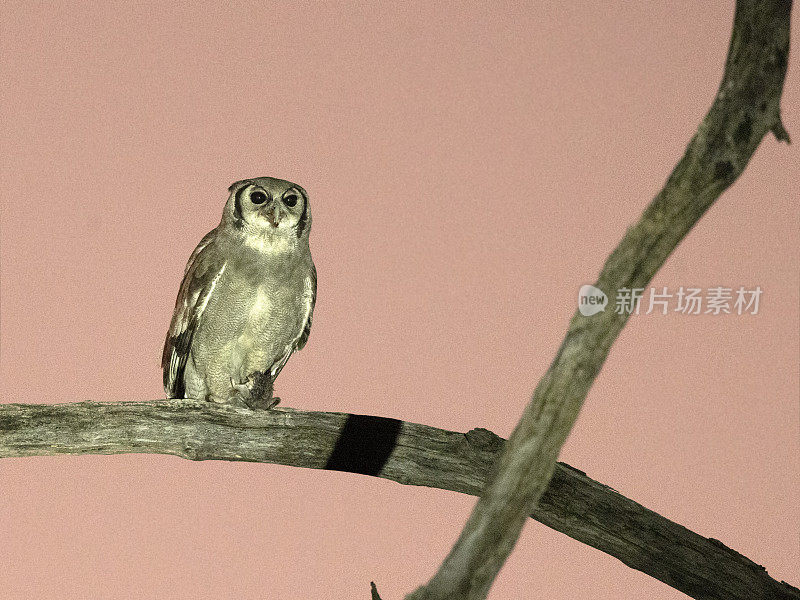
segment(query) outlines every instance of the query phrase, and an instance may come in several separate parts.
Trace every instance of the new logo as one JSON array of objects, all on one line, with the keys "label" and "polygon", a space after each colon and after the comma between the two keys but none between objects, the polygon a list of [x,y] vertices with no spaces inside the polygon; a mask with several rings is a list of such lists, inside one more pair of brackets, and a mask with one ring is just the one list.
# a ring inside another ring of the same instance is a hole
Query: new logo
[{"label": "new logo", "polygon": [[578,309],[583,316],[591,316],[600,312],[604,311],[608,303],[608,298],[602,290],[591,285],[584,285],[579,289],[578,300]]}]

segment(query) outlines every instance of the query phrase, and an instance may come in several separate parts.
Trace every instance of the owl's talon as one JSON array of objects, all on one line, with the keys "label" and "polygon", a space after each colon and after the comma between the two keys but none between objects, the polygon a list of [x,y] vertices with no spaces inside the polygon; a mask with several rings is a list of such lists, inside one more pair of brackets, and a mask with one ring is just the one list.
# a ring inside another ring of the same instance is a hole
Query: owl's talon
[{"label": "owl's talon", "polygon": [[249,408],[251,393],[250,388],[245,384],[232,384],[232,388],[229,392],[226,403],[239,408]]},{"label": "owl's talon", "polygon": [[[254,391],[254,382],[249,379],[247,383],[237,384],[231,382],[231,388],[228,395],[227,404],[241,408],[246,408],[252,410],[268,410],[274,407],[280,402],[280,398],[271,396],[270,394],[265,397],[261,394],[262,390]],[[271,384],[267,391],[271,392]]]},{"label": "owl's talon", "polygon": [[227,400],[224,404],[238,408],[246,408],[246,409],[250,408],[248,404],[244,399],[240,397],[235,395],[230,395]]},{"label": "owl's talon", "polygon": [[260,399],[254,400],[249,403],[249,408],[252,410],[268,410],[274,408],[280,401],[280,397],[274,397],[267,399]]}]

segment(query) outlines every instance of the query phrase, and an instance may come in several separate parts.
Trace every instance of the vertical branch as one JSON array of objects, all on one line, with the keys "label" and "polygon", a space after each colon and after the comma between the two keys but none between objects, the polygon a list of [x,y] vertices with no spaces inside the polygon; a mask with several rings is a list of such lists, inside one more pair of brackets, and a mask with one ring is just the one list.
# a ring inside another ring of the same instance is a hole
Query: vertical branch
[{"label": "vertical branch", "polygon": [[[781,123],[779,105],[788,58],[790,0],[738,0],[724,76],[715,100],[686,151],[662,189],[607,260],[595,286],[613,298],[619,288],[645,288],[667,257],[722,192],[739,177],[766,132],[773,131],[778,139],[789,140]],[[536,388],[496,466],[494,477],[483,493],[452,550],[429,583],[408,596],[406,600],[479,600],[485,598],[491,585],[514,546],[527,516],[532,512],[549,483],[560,450],[567,437],[590,388],[613,343],[627,321],[628,314],[608,310],[586,318],[576,311],[557,355]]]}]

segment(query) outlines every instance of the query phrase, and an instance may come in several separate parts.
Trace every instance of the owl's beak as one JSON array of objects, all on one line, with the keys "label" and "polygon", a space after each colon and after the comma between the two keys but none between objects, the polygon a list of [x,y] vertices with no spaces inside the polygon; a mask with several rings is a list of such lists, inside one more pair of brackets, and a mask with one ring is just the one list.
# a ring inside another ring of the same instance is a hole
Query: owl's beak
[{"label": "owl's beak", "polygon": [[277,200],[273,200],[265,209],[265,215],[270,223],[273,227],[277,227],[280,221],[281,213],[281,208],[280,204]]}]

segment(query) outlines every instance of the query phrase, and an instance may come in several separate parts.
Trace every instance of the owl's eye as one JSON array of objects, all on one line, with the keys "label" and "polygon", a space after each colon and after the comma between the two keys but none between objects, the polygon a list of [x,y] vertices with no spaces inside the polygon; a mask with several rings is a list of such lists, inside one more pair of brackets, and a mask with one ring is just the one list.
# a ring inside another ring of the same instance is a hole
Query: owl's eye
[{"label": "owl's eye", "polygon": [[261,204],[263,203],[268,199],[265,193],[259,191],[255,191],[250,195],[250,199],[253,204]]},{"label": "owl's eye", "polygon": [[290,207],[294,207],[297,203],[298,199],[297,195],[293,194],[291,194],[283,198],[283,201],[286,206]]}]

